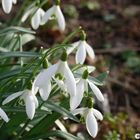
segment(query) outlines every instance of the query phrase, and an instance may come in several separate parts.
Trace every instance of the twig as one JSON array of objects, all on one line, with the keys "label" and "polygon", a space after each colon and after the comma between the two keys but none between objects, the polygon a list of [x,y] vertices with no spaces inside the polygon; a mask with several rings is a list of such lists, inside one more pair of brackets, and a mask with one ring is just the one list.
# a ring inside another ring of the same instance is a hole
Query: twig
[{"label": "twig", "polygon": [[116,54],[121,53],[127,51],[133,51],[140,52],[140,48],[111,48],[109,49],[95,49],[95,52],[98,54],[111,54],[109,53],[113,54]]},{"label": "twig", "polygon": [[132,92],[137,95],[139,92],[135,89],[129,85],[124,84],[124,83],[117,80],[118,79],[114,79],[110,77],[109,76],[108,81],[109,81],[118,85],[126,89],[127,90]]}]

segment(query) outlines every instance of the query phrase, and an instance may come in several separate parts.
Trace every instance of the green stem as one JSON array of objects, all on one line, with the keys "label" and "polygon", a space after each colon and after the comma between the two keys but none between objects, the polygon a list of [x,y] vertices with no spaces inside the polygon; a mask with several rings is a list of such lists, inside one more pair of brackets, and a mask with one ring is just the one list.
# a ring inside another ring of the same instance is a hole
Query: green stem
[{"label": "green stem", "polygon": [[73,32],[65,38],[65,40],[61,43],[63,44],[67,44],[77,33],[81,32],[82,29],[81,26],[79,27]]}]

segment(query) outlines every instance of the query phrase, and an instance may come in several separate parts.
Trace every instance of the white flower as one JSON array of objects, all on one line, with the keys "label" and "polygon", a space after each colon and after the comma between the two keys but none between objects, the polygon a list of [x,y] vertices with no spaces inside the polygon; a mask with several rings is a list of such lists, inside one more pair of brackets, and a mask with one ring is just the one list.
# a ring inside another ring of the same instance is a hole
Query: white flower
[{"label": "white flower", "polygon": [[23,15],[23,16],[21,20],[23,22],[25,22],[27,18],[31,15],[33,15],[31,19],[31,24],[32,28],[36,30],[36,28],[37,30],[40,25],[44,25],[45,23],[42,22],[42,17],[44,16],[45,12],[42,8],[34,7],[30,9]]},{"label": "white flower", "polygon": [[26,112],[29,119],[33,119],[35,112],[35,110],[38,106],[38,101],[35,95],[33,94],[32,93],[30,90],[25,90],[23,91],[17,92],[9,96],[4,100],[2,104],[4,105],[8,103],[16,98],[20,96],[20,98],[24,100],[26,108]]},{"label": "white flower", "polygon": [[[76,91],[77,91],[75,96],[72,96],[71,100],[70,104],[71,102],[71,110],[73,110],[79,106],[81,102],[84,95],[85,90],[87,93],[88,91],[88,84],[94,94],[97,98],[98,100],[102,102],[104,101],[104,97],[99,89],[92,81],[88,79],[88,76],[86,79],[82,78],[80,78],[76,81],[78,81],[76,87]],[[95,70],[94,67],[90,66],[91,67],[87,67],[89,73],[90,73]]]},{"label": "white flower", "polygon": [[12,4],[16,4],[17,2],[17,0],[2,0],[2,5],[4,12],[8,14],[8,12],[9,14],[12,8]]},{"label": "white flower", "polygon": [[8,116],[6,114],[2,108],[0,108],[0,117],[6,122],[10,121],[9,120]]},{"label": "white flower", "polygon": [[53,78],[55,82],[56,82],[59,87],[59,89],[60,87],[62,91],[63,90],[65,92],[67,92],[67,88],[65,82],[64,81],[57,78]]},{"label": "white flower", "polygon": [[98,110],[91,108],[79,108],[74,110],[71,112],[74,116],[75,115],[80,114],[85,118],[86,126],[88,132],[94,139],[96,136],[98,131],[98,127],[97,120],[95,119],[103,120],[103,116],[102,115]]},{"label": "white flower", "polygon": [[90,58],[94,59],[95,58],[95,54],[91,46],[84,40],[81,40],[76,42],[72,44],[71,43],[72,47],[70,47],[67,49],[67,53],[69,54],[75,49],[77,49],[76,56],[76,63],[79,64],[77,63],[83,64],[85,61],[86,57],[86,53],[89,53],[87,54],[91,57]]},{"label": "white flower", "polygon": [[[32,89],[33,91],[33,93],[37,93],[38,89],[41,97],[44,101],[47,100],[51,91],[51,79],[52,79],[54,75],[59,73],[63,75],[65,79],[64,82],[60,81],[59,82],[55,80],[62,89],[67,90],[67,91],[70,95],[71,98],[72,96],[76,95],[76,83],[73,75],[66,61],[61,61],[60,59],[60,61],[39,73],[37,77],[35,79],[33,83]],[[65,84],[65,85],[63,89],[62,85]]]},{"label": "white flower", "polygon": [[45,23],[43,22],[48,22],[49,18],[50,20],[52,16],[55,16],[56,19],[58,24],[61,31],[64,31],[65,29],[65,20],[62,12],[59,5],[53,5],[52,7],[48,9],[43,17],[42,22]]}]

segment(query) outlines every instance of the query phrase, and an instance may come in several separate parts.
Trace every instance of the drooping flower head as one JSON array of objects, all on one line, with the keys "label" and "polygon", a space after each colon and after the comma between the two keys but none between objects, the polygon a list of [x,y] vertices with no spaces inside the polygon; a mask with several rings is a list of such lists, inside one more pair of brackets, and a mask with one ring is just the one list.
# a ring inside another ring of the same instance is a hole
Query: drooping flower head
[{"label": "drooping flower head", "polygon": [[86,125],[87,130],[90,135],[94,138],[96,137],[98,131],[98,127],[97,120],[95,119],[103,120],[103,117],[101,113],[97,110],[93,108],[90,108],[87,107],[83,108],[79,108],[72,111],[71,113],[74,115],[80,114],[84,117]]},{"label": "drooping flower head", "polygon": [[57,2],[57,3],[47,10],[43,17],[42,22],[45,23],[43,22],[47,23],[50,18],[51,20],[52,15],[53,16],[55,17],[58,24],[60,30],[63,31],[65,30],[65,25],[66,27],[65,23],[65,19],[62,12],[60,8],[60,2]]},{"label": "drooping flower head", "polygon": [[92,48],[86,41],[86,37],[85,33],[82,33],[82,36],[80,41],[74,42],[72,45],[71,43],[72,47],[70,47],[67,49],[67,53],[70,54],[71,53],[76,49],[77,50],[76,55],[76,64],[83,64],[85,61],[87,54],[88,54],[91,59],[94,59],[95,58],[95,54]]},{"label": "drooping flower head", "polygon": [[8,103],[18,97],[20,97],[20,99],[24,100],[26,109],[26,112],[29,119],[33,119],[35,112],[35,110],[38,106],[38,101],[35,95],[33,94],[32,93],[30,90],[23,90],[25,91],[20,91],[13,94],[9,96],[4,100],[2,104],[4,105]]},{"label": "drooping flower head", "polygon": [[21,20],[23,22],[25,22],[30,15],[32,16],[31,20],[31,24],[32,28],[36,30],[37,29],[38,29],[40,25],[44,25],[45,23],[42,22],[42,17],[44,16],[45,12],[42,8],[36,6],[32,8],[27,11],[23,16]]},{"label": "drooping flower head", "polygon": [[[60,81],[57,79],[55,79],[56,83],[58,83],[58,87],[59,85],[60,87],[61,88],[63,84],[65,84],[65,91],[66,89],[69,94],[70,94],[70,98],[71,97],[76,95],[76,82],[72,72],[71,71],[66,60],[67,60],[67,56],[66,58],[63,54],[61,59],[62,60],[59,60],[56,64],[52,65],[46,69],[45,69],[38,74],[33,83],[32,89],[33,91],[33,93],[37,93],[39,89],[39,92],[41,97],[44,101],[48,99],[50,93],[52,88],[51,87],[51,80],[54,79],[55,75],[58,74],[62,75],[64,78],[64,83],[60,80]],[[67,55],[65,52],[64,54]]]},{"label": "drooping flower head", "polygon": [[9,14],[11,12],[12,6],[12,5],[17,3],[17,0],[2,0],[2,6],[5,13]]},{"label": "drooping flower head", "polygon": [[76,92],[77,90],[75,97],[74,95],[71,99],[71,110],[73,110],[79,106],[83,98],[84,94],[84,92],[88,92],[88,84],[91,89],[93,93],[97,98],[99,101],[103,102],[104,100],[104,98],[101,92],[97,86],[89,79],[88,78],[89,73],[93,72],[95,69],[96,68],[92,66],[88,66],[87,68],[85,67],[80,70],[81,74],[82,72],[82,77],[77,79]]}]

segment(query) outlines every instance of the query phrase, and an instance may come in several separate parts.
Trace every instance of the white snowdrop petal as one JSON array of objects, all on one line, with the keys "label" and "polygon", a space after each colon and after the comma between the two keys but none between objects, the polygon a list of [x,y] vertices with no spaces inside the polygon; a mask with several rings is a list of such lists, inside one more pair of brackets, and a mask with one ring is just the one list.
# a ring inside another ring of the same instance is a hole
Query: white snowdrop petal
[{"label": "white snowdrop petal", "polygon": [[55,7],[56,6],[53,6],[47,10],[42,18],[42,21],[40,21],[44,23],[48,22],[48,21],[54,13]]},{"label": "white snowdrop petal", "polygon": [[3,109],[0,108],[0,117],[6,122],[10,121],[9,120],[8,116],[6,114]]},{"label": "white snowdrop petal", "polygon": [[39,90],[40,95],[43,101],[46,101],[48,98],[50,94],[51,90],[51,82],[49,82],[44,86],[42,86]]},{"label": "white snowdrop petal", "polygon": [[93,109],[93,113],[96,118],[100,120],[103,120],[103,116],[98,110],[94,109]]},{"label": "white snowdrop petal", "polygon": [[76,95],[71,97],[70,100],[70,104],[71,110],[73,110],[77,108],[80,104],[82,100],[84,92],[84,81],[82,79],[77,83],[76,88]]},{"label": "white snowdrop petal", "polygon": [[9,14],[12,8],[12,0],[2,0],[2,5],[4,12],[8,14],[8,12]]},{"label": "white snowdrop petal", "polygon": [[38,108],[39,104],[37,97],[34,95],[32,95],[34,100],[35,106],[35,108]]},{"label": "white snowdrop petal", "polygon": [[35,82],[36,85],[39,86],[43,84],[43,82],[46,86],[46,82],[50,81],[50,78],[56,73],[58,66],[58,64],[53,64],[55,65],[52,65],[48,68],[39,73],[37,77],[34,82]]},{"label": "white snowdrop petal", "polygon": [[21,92],[17,92],[13,94],[12,94],[5,99],[2,103],[2,105],[4,105],[8,103],[16,98],[20,96],[25,92],[23,91],[19,91]]},{"label": "white snowdrop petal", "polygon": [[80,42],[81,41],[79,41],[72,43],[70,48],[69,46],[67,49],[67,54],[70,54],[71,53],[79,46]]},{"label": "white snowdrop petal", "polygon": [[81,41],[77,41],[71,44],[73,47],[78,47],[80,45]]},{"label": "white snowdrop petal", "polygon": [[96,137],[98,130],[98,125],[96,120],[93,114],[92,110],[89,110],[89,111],[86,117],[86,127],[89,134],[94,138]]},{"label": "white snowdrop petal", "polygon": [[79,114],[83,115],[87,109],[88,108],[83,107],[81,108],[79,108],[71,111],[72,114],[75,115]]},{"label": "white snowdrop petal", "polygon": [[96,68],[93,66],[87,66],[88,72],[90,73],[94,71],[95,71]]},{"label": "white snowdrop petal", "polygon": [[56,6],[55,9],[55,13],[59,27],[61,31],[64,31],[65,29],[66,24],[65,26],[65,20],[62,12],[60,8],[60,6]]},{"label": "white snowdrop petal", "polygon": [[35,14],[33,16],[31,20],[31,22],[32,28],[36,30],[36,28],[37,30],[39,26],[41,21],[40,16],[39,10],[37,10]]},{"label": "white snowdrop petal", "polygon": [[103,102],[104,101],[104,97],[102,93],[101,92],[98,87],[88,80],[89,85],[95,95],[99,101]]},{"label": "white snowdrop petal", "polygon": [[32,12],[34,12],[36,7],[30,9],[22,16],[21,21],[21,22],[25,22],[31,13],[32,15]]},{"label": "white snowdrop petal", "polygon": [[65,83],[67,87],[67,90],[70,95],[71,96],[75,96],[76,94],[76,82],[74,76],[69,67],[67,63],[68,62],[61,62],[64,63],[64,73],[63,73],[65,77]]},{"label": "white snowdrop petal", "polygon": [[38,89],[44,87],[49,83],[51,78],[55,73],[57,71],[58,65],[59,64],[55,64],[46,69],[40,72],[35,79],[32,85],[32,93],[35,94],[37,93]]},{"label": "white snowdrop petal", "polygon": [[86,54],[85,43],[82,41],[81,41],[78,47],[78,49],[76,53],[76,61],[77,65],[78,63],[83,64],[86,58]]},{"label": "white snowdrop petal", "polygon": [[88,54],[90,58],[94,59],[95,58],[95,54],[94,51],[90,45],[88,45],[85,41],[85,47]]},{"label": "white snowdrop petal", "polygon": [[46,23],[42,21],[43,16],[45,15],[45,11],[43,9],[39,8],[40,19],[41,19],[40,25],[44,25]]},{"label": "white snowdrop petal", "polygon": [[88,70],[89,73],[93,72],[93,70],[94,72],[96,68],[93,66],[84,66],[86,67],[82,67],[75,71],[78,72],[76,73],[83,74],[84,71],[87,70]]},{"label": "white snowdrop petal", "polygon": [[24,98],[26,109],[26,111],[28,118],[32,120],[34,116],[35,112],[35,104],[34,99],[32,95],[26,95],[25,100]]}]

